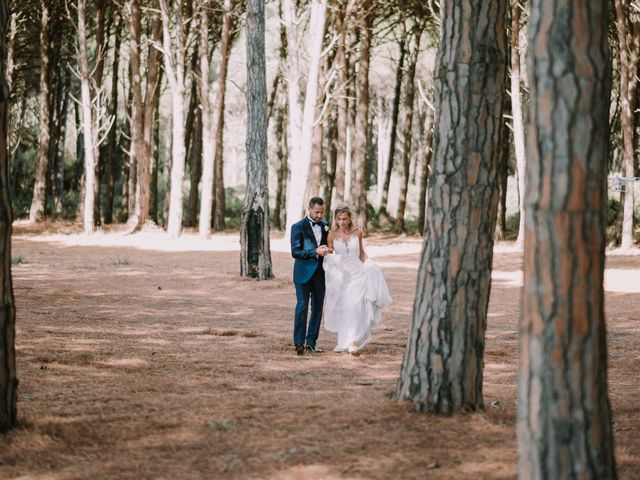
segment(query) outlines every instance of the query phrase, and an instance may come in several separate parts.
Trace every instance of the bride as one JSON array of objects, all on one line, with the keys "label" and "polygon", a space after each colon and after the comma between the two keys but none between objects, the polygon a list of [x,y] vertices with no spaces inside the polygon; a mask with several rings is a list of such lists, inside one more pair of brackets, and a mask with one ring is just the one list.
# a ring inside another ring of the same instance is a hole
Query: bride
[{"label": "bride", "polygon": [[341,206],[335,210],[333,229],[328,233],[328,248],[334,250],[334,254],[325,256],[323,266],[325,273],[326,292],[324,310],[325,330],[338,333],[337,344],[333,351],[340,352],[347,351],[353,355],[358,355],[361,348],[371,340],[371,330],[381,322],[381,309],[392,302],[387,285],[377,264],[367,257],[363,248],[362,231],[353,225],[353,216],[349,206]]}]

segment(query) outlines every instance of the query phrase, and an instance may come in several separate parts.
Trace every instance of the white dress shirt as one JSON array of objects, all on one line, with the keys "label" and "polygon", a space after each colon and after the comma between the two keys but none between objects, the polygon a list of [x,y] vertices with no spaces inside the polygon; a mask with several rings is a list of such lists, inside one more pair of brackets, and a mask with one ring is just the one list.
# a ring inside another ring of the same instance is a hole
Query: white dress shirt
[{"label": "white dress shirt", "polygon": [[317,222],[315,226],[314,226],[312,222],[314,222],[312,219],[307,216],[307,218],[310,223],[318,246],[320,246],[322,235],[322,230],[321,226],[319,222]]}]

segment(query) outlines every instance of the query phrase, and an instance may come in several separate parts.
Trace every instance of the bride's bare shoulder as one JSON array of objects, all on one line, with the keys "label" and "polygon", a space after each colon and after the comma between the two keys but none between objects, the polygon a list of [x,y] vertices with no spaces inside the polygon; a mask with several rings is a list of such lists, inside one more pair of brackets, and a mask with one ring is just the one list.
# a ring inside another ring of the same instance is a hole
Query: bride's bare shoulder
[{"label": "bride's bare shoulder", "polygon": [[362,238],[363,232],[359,227],[355,227],[353,230],[353,232],[358,238]]}]

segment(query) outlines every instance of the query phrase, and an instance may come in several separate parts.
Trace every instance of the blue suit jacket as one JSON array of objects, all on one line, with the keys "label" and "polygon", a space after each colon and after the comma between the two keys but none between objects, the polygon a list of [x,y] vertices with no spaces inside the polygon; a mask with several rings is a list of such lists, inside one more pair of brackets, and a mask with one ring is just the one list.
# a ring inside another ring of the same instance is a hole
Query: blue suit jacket
[{"label": "blue suit jacket", "polygon": [[322,268],[322,263],[323,257],[317,255],[316,250],[318,246],[323,245],[327,245],[328,227],[328,223],[322,220],[319,222],[322,229],[322,235],[320,244],[318,245],[310,223],[307,217],[292,225],[291,234],[291,251],[292,255],[295,259],[293,273],[293,283],[307,283],[318,268]]}]

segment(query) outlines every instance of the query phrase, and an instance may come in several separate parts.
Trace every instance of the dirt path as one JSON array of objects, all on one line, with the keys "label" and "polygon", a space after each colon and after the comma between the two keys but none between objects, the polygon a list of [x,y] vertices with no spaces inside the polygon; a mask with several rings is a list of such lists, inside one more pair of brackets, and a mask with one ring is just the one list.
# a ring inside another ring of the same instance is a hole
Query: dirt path
[{"label": "dirt path", "polygon": [[[484,392],[487,408],[484,413],[441,418],[415,413],[410,405],[397,405],[391,400],[409,328],[418,259],[414,239],[403,246],[383,248],[389,241],[370,241],[396,300],[367,349],[357,358],[331,352],[335,335],[322,331],[319,343],[327,353],[297,357],[290,342],[294,299],[290,256],[285,252],[273,253],[276,280],[264,283],[238,278],[238,252],[212,248],[207,251],[158,251],[129,246],[68,246],[57,237],[47,240],[22,234],[14,239],[13,256],[22,259],[13,269],[18,313],[17,341],[20,384],[19,411],[21,427],[9,435],[0,452],[0,478],[71,479],[207,478],[314,479],[408,479],[515,478],[516,461],[515,422],[518,305],[520,260],[517,253],[497,253],[488,324]],[[640,364],[640,295],[615,286],[607,294],[610,346],[610,392],[615,415],[616,449],[620,479],[640,478],[638,444]],[[611,257],[607,266],[630,276],[623,284],[640,284],[640,257]]]}]

